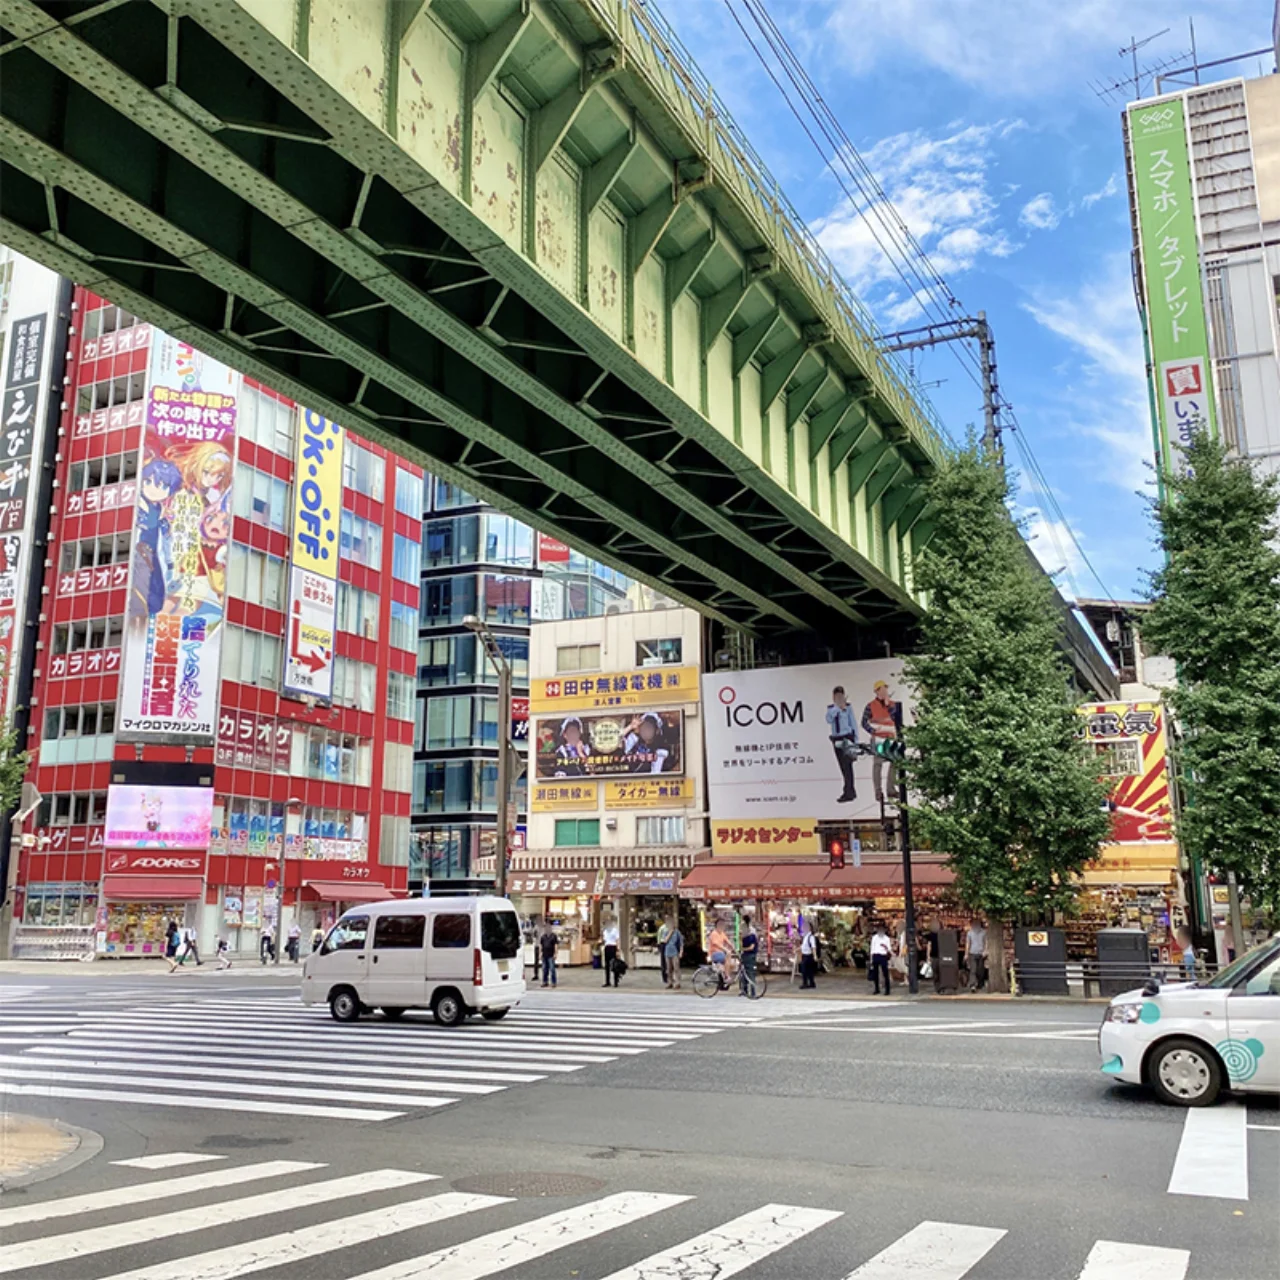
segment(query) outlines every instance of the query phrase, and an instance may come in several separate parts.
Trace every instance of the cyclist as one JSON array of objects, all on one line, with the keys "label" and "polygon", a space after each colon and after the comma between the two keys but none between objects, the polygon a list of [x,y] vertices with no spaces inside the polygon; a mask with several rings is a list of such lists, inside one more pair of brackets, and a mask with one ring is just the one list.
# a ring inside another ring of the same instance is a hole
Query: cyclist
[{"label": "cyclist", "polygon": [[[753,922],[750,918],[744,918],[739,956],[742,972],[749,984],[755,985],[759,946],[759,940]],[[747,994],[746,989],[740,989],[739,995]]]},{"label": "cyclist", "polygon": [[724,931],[722,922],[717,919],[710,932],[708,939],[708,954],[710,961],[719,974],[722,989],[727,989],[729,972],[728,963],[732,950],[728,937]]}]

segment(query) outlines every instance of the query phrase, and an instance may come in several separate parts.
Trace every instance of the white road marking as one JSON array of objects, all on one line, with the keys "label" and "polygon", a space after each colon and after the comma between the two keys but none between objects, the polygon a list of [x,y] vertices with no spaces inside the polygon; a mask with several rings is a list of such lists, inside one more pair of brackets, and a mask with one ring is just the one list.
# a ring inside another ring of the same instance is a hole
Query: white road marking
[{"label": "white road marking", "polygon": [[401,1111],[346,1107],[334,1107],[261,1101],[243,1098],[212,1098],[197,1094],[163,1094],[39,1084],[23,1085],[0,1079],[0,1094],[46,1098],[65,1098],[103,1101],[151,1106],[168,1106],[241,1112],[250,1112],[369,1121],[383,1121],[403,1115]]},{"label": "white road marking", "polygon": [[[226,1083],[206,1078],[211,1073],[205,1072],[198,1086],[200,1090],[212,1094],[253,1094],[289,1100],[299,1098],[333,1101],[347,1100],[413,1108],[432,1108],[448,1105],[457,1099],[424,1095],[357,1092],[345,1088],[312,1089],[253,1083]],[[150,1087],[160,1089],[180,1089],[187,1085],[187,1081],[161,1075],[146,1075],[99,1073],[85,1074],[26,1066],[19,1068],[4,1064],[15,1061],[29,1063],[30,1059],[0,1059],[0,1078],[6,1080],[66,1082],[91,1085],[96,1082]]]},{"label": "white road marking", "polygon": [[1191,1255],[1185,1250],[1098,1240],[1094,1245],[1079,1276],[1079,1280],[1184,1280]]},{"label": "white road marking", "polygon": [[[217,1202],[149,1217],[133,1218],[122,1222],[8,1245],[0,1255],[0,1273],[59,1262],[64,1276],[75,1273],[67,1269],[70,1260],[219,1226],[370,1193],[432,1180],[438,1176],[397,1170],[378,1170],[321,1182],[280,1187],[266,1193],[231,1201]],[[170,1274],[184,1275],[180,1268]]]},{"label": "white road marking", "polygon": [[842,1215],[839,1211],[770,1204],[653,1255],[608,1276],[605,1280],[661,1280],[676,1276],[681,1280],[723,1280],[738,1273]]},{"label": "white road marking", "polygon": [[106,1280],[171,1280],[178,1275],[184,1280],[225,1280],[323,1255],[341,1249],[352,1248],[404,1231],[511,1202],[508,1198],[451,1192],[320,1223],[306,1227],[120,1273]]},{"label": "white road marking", "polygon": [[1167,1193],[1241,1200],[1248,1200],[1247,1111],[1243,1104],[1228,1101],[1212,1108],[1187,1108],[1183,1132]]},{"label": "white road marking", "polygon": [[428,1276],[435,1280],[478,1280],[517,1266],[526,1267],[532,1260],[618,1228],[688,1200],[689,1196],[639,1192],[622,1192],[510,1228],[496,1231],[463,1243],[395,1263],[364,1274],[352,1280],[417,1280]]},{"label": "white road marking", "polygon": [[1247,1129],[1254,1130],[1280,1132],[1280,1126],[1275,1125],[1253,1124],[1248,1124]]},{"label": "white road marking", "polygon": [[115,1166],[148,1170],[160,1170],[213,1161],[219,1161],[227,1158],[219,1155],[193,1153],[173,1152],[110,1162]]},{"label": "white road marking", "polygon": [[[319,1092],[306,1089],[288,1091],[292,1096],[333,1098],[344,1097],[381,1099],[383,1095],[363,1095],[347,1092],[350,1086],[386,1089],[397,1083],[467,1095],[485,1095],[505,1090],[503,1085],[466,1082],[447,1082],[407,1077],[403,1071],[396,1071],[392,1080],[369,1076],[352,1076],[344,1073],[356,1069],[335,1061],[322,1070],[318,1064],[308,1058],[309,1071],[287,1071],[272,1063],[262,1063],[254,1070],[250,1064],[230,1065],[240,1061],[234,1058],[185,1058],[179,1062],[172,1054],[159,1063],[153,1055],[121,1054],[84,1061],[64,1062],[57,1051],[33,1050],[16,1060],[0,1059],[0,1063],[7,1061],[51,1064],[88,1070],[118,1068],[130,1060],[141,1060],[167,1077],[188,1077],[236,1080],[292,1082],[306,1084],[327,1084],[329,1088]],[[185,1087],[185,1078],[171,1080],[171,1087]],[[205,1065],[183,1065],[183,1062],[197,1062]]]},{"label": "white road marking", "polygon": [[1007,1234],[1006,1230],[968,1225],[924,1221],[851,1273],[846,1280],[959,1280]]},{"label": "white road marking", "polygon": [[[206,1191],[325,1167],[322,1163],[291,1161],[271,1161],[239,1167],[225,1167],[197,1174],[112,1188],[108,1190],[0,1209],[0,1228],[8,1228],[29,1223],[46,1221],[181,1195]],[[163,1167],[152,1163],[149,1168]],[[154,1161],[163,1157],[150,1157]]]},{"label": "white road marking", "polygon": [[[373,1075],[407,1078],[417,1085],[463,1092],[467,1090],[446,1081],[493,1081],[503,1084],[536,1082],[545,1078],[543,1074],[462,1070],[432,1070],[440,1080],[428,1086],[416,1076],[408,1077],[405,1066],[364,1065],[398,1061],[393,1057],[334,1056],[307,1054],[303,1060],[294,1050],[248,1050],[237,1056],[217,1054],[168,1054],[158,1063],[155,1051],[134,1053],[110,1049],[110,1062],[137,1060],[168,1070],[173,1063],[208,1063],[210,1075],[227,1074],[220,1071],[220,1064],[254,1066],[274,1072],[277,1064],[270,1059],[282,1058],[294,1063],[304,1062],[314,1071],[327,1072],[320,1078],[329,1079],[328,1071],[358,1070]],[[22,1060],[75,1058],[98,1058],[103,1050],[39,1043],[39,1047],[23,1054]]]}]

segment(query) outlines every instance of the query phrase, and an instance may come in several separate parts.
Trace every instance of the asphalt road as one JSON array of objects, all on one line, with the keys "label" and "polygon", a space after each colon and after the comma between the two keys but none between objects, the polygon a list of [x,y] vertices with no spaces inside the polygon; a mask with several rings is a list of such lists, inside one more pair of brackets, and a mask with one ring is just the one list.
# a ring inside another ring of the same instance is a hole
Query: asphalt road
[{"label": "asphalt road", "polygon": [[1280,1251],[1280,1109],[1271,1103],[1225,1104],[1212,1123],[1237,1125],[1248,1150],[1248,1198],[1229,1198],[1207,1168],[1193,1196],[1167,1190],[1187,1132],[1185,1115],[1100,1075],[1094,1035],[1101,1010],[1079,1004],[807,1003],[539,990],[505,1021],[443,1033],[424,1016],[393,1025],[375,1017],[348,1028],[295,1004],[290,978],[260,975],[175,982],[79,977],[0,981],[0,1099],[16,1112],[60,1117],[104,1136],[103,1152],[63,1176],[0,1196],[0,1273],[49,1280],[203,1280],[251,1273],[291,1280],[376,1280],[503,1275],[525,1280],[745,1276],[814,1280],[1139,1280],[1274,1280]]}]

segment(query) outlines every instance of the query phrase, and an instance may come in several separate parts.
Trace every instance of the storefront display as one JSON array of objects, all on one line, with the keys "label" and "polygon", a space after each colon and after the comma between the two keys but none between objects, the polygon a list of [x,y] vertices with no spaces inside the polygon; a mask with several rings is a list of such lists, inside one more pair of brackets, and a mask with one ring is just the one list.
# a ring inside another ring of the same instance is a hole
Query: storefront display
[{"label": "storefront display", "polygon": [[1152,962],[1165,964],[1176,963],[1179,955],[1173,939],[1173,930],[1181,921],[1173,886],[1117,884],[1084,888],[1077,901],[1078,912],[1064,922],[1068,960],[1093,960],[1097,954],[1096,935],[1100,929],[1115,927],[1140,928],[1147,932]]},{"label": "storefront display", "polygon": [[100,949],[107,955],[162,957],[165,952],[165,939],[168,922],[173,919],[182,928],[185,918],[185,903],[150,902],[146,903],[109,902],[106,907],[106,920],[105,931],[99,931]]},{"label": "storefront display", "polygon": [[544,897],[540,895],[513,891],[511,897],[521,919],[524,938],[524,963],[530,967],[536,963],[538,939],[546,928],[553,929],[558,939],[557,966],[590,965],[592,958],[592,951],[598,940],[598,931],[593,918],[594,899],[590,896]]},{"label": "storefront display", "polygon": [[100,887],[95,883],[54,883],[33,883],[27,887],[22,919],[25,925],[51,927],[92,926],[95,921]]}]

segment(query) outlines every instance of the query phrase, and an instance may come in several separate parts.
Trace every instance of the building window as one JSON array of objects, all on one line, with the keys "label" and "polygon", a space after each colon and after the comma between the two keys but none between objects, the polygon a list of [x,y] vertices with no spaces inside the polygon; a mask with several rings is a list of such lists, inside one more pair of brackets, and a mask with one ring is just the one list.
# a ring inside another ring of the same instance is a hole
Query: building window
[{"label": "building window", "polygon": [[661,665],[679,665],[682,661],[682,638],[674,637],[652,640],[638,641],[636,645],[636,667],[643,667]]},{"label": "building window", "polygon": [[378,637],[378,616],[380,605],[380,598],[376,593],[362,590],[349,583],[339,582],[337,593],[337,625],[339,630],[361,636],[367,640],[376,641]]},{"label": "building window", "polygon": [[418,648],[418,609],[412,605],[391,601],[390,645],[395,648],[412,653]]},{"label": "building window", "polygon": [[424,568],[452,567],[477,563],[480,515],[468,515],[424,522],[422,548],[422,564]]},{"label": "building window", "polygon": [[458,487],[443,479],[437,477],[434,482],[434,502],[433,509],[439,511],[448,510],[462,507],[479,505],[479,500]]},{"label": "building window", "polygon": [[414,780],[413,744],[399,744],[389,743],[384,745],[383,752],[384,765],[382,785],[385,790],[408,794],[412,792]]},{"label": "building window", "polygon": [[416,585],[420,576],[420,542],[414,538],[409,538],[397,533],[393,535],[393,556],[392,573],[394,578],[400,581]]},{"label": "building window", "polygon": [[389,671],[387,689],[387,716],[392,719],[412,721],[415,715],[416,682],[413,676]]},{"label": "building window", "polygon": [[295,423],[298,412],[297,407],[272,397],[260,389],[244,385],[237,407],[236,433],[238,439],[253,441],[259,446],[282,456],[291,457],[293,450]]},{"label": "building window", "polygon": [[637,816],[636,845],[683,845],[686,839],[685,830],[685,818],[682,814],[675,816]]},{"label": "building window", "polygon": [[528,626],[532,620],[531,611],[533,582],[530,578],[522,576],[490,575],[483,576],[483,617],[486,622],[499,625]]},{"label": "building window", "polygon": [[374,569],[381,569],[382,530],[380,526],[345,509],[342,513],[340,540],[342,557]]},{"label": "building window", "polygon": [[420,624],[424,628],[461,624],[463,618],[477,612],[477,581],[475,575],[459,575],[422,582]]},{"label": "building window", "polygon": [[374,665],[339,656],[334,661],[333,701],[340,705],[351,706],[363,711],[371,712],[375,711],[375,695],[377,670]]},{"label": "building window", "polygon": [[123,633],[123,615],[118,615],[104,619],[55,624],[52,637],[52,654],[59,655],[84,651],[116,648],[121,645]]},{"label": "building window", "polygon": [[54,793],[43,797],[38,814],[37,827],[101,824],[105,822],[107,794],[104,790],[94,792]]},{"label": "building window", "polygon": [[397,466],[395,473],[395,509],[399,512],[420,520],[424,514],[423,479]]},{"label": "building window", "polygon": [[77,395],[77,412],[82,414],[142,400],[145,391],[146,373],[140,371],[132,374],[126,374],[92,383],[80,385]]},{"label": "building window", "polygon": [[430,749],[442,749],[495,744],[497,740],[497,699],[492,697],[481,697],[469,693],[428,699],[426,716],[427,724],[425,748]]},{"label": "building window", "polygon": [[288,533],[291,498],[291,487],[288,483],[255,468],[237,463],[233,485],[233,511],[235,516],[281,533]]},{"label": "building window", "polygon": [[52,740],[114,734],[116,707],[113,703],[53,708],[46,711],[43,737],[45,741]]},{"label": "building window", "polygon": [[564,673],[584,671],[598,671],[600,667],[600,647],[598,644],[559,646],[556,652],[556,669],[558,673]]},{"label": "building window", "polygon": [[[368,449],[358,443],[348,434],[343,449],[343,480],[344,486],[379,502],[383,500],[385,463]],[[420,510],[415,514],[420,518],[422,514]]]},{"label": "building window", "polygon": [[411,835],[410,820],[408,816],[382,815],[378,861],[382,866],[407,866],[409,862]]},{"label": "building window", "polygon": [[483,560],[487,563],[516,566],[533,566],[533,547],[532,532],[529,527],[508,516],[487,514],[483,518],[484,538]]},{"label": "building window", "polygon": [[235,542],[230,548],[227,583],[229,596],[257,605],[279,611],[285,610],[286,583],[287,579],[285,560],[247,547]]},{"label": "building window", "polygon": [[569,818],[555,820],[555,847],[598,846],[600,842],[600,824],[598,819],[584,819]]},{"label": "building window", "polygon": [[138,451],[128,451],[73,463],[69,470],[67,491],[73,493],[135,479],[138,471]]},{"label": "building window", "polygon": [[131,535],[126,532],[62,544],[60,555],[60,572],[69,573],[84,569],[127,563],[131,553]]},{"label": "building window", "polygon": [[227,625],[225,629],[222,656],[222,678],[240,683],[275,690],[279,687],[282,658],[282,642],[281,637]]},{"label": "building window", "polygon": [[413,801],[415,812],[430,814],[463,814],[496,810],[496,761],[473,759],[415,762]]}]

